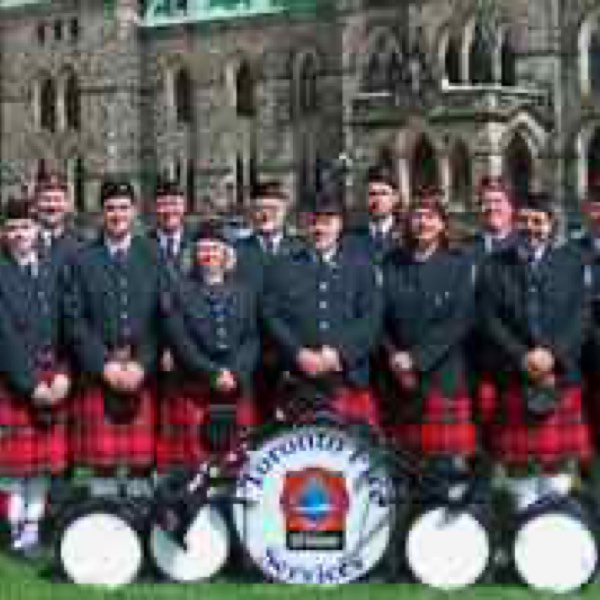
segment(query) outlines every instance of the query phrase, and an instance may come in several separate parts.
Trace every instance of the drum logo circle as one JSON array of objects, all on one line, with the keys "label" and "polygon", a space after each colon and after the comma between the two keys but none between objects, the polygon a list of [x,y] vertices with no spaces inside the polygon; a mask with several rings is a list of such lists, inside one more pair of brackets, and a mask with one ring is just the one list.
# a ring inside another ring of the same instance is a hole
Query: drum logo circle
[{"label": "drum logo circle", "polygon": [[339,584],[356,580],[374,567],[386,550],[392,525],[391,480],[383,468],[375,464],[370,452],[345,432],[323,427],[305,427],[276,436],[251,454],[240,474],[236,494],[239,500],[234,509],[234,520],[242,542],[256,565],[269,577],[275,580],[290,583]]}]

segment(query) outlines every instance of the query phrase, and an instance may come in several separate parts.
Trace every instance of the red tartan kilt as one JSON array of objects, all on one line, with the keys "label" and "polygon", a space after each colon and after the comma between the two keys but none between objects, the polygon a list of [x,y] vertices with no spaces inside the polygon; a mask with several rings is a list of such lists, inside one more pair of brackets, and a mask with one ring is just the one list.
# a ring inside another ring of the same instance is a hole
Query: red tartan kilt
[{"label": "red tartan kilt", "polygon": [[67,430],[67,419],[69,400],[59,406],[49,409],[52,423],[47,425],[40,425],[36,420],[36,410],[28,400],[11,394],[4,386],[0,386],[0,477],[31,476],[41,474],[58,474],[65,470],[68,465],[69,454]]},{"label": "red tartan kilt", "polygon": [[[183,383],[181,384],[169,384],[163,388],[159,405],[159,422],[156,449],[157,469],[162,470],[174,465],[189,466],[197,466],[209,456],[209,448],[201,433],[201,427],[206,423],[211,394],[204,384]],[[237,425],[242,428],[255,426],[259,422],[257,409],[251,397],[236,398],[236,417]]]},{"label": "red tartan kilt", "polygon": [[553,412],[546,418],[533,422],[526,417],[520,382],[516,381],[509,384],[505,392],[499,398],[498,416],[490,427],[490,448],[498,460],[508,465],[517,466],[527,466],[533,459],[546,468],[553,469],[565,460],[574,459],[584,462],[591,458],[592,450],[590,431],[583,413],[581,386],[571,386],[564,389],[560,402]]},{"label": "red tartan kilt", "polygon": [[492,375],[484,373],[482,373],[477,383],[476,394],[476,411],[478,423],[485,427],[489,426],[494,420],[498,409],[498,403],[499,399],[497,385]]},{"label": "red tartan kilt", "polygon": [[144,386],[137,396],[137,409],[132,419],[124,423],[115,423],[105,414],[103,388],[98,385],[90,385],[73,399],[73,413],[70,444],[73,464],[104,469],[110,469],[121,466],[138,469],[146,469],[153,465],[155,456],[156,394],[154,385],[149,384]]},{"label": "red tartan kilt", "polygon": [[476,449],[476,429],[473,419],[471,398],[464,390],[457,393],[452,397],[445,396],[438,387],[432,387],[431,392],[423,399],[423,408],[419,418],[389,425],[388,435],[405,447],[423,457],[445,454],[463,456],[472,456]]},{"label": "red tartan kilt", "polygon": [[362,388],[342,387],[336,393],[332,401],[332,410],[338,416],[342,422],[360,422],[368,424],[375,429],[379,428],[381,422],[378,403],[376,396],[369,388]]}]

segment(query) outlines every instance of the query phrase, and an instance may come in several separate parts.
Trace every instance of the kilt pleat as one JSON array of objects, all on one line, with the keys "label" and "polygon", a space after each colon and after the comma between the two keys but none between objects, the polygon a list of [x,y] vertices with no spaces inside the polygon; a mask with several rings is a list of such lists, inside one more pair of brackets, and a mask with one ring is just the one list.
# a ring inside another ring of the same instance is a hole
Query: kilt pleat
[{"label": "kilt pleat", "polygon": [[532,419],[527,416],[520,382],[515,377],[498,395],[498,405],[495,417],[490,427],[488,445],[497,459],[508,465],[525,466],[534,461],[547,468],[555,468],[566,461],[574,459],[585,462],[591,458],[592,450],[590,430],[584,415],[581,386],[573,385],[563,388],[558,404],[552,412],[544,418]]},{"label": "kilt pleat", "polygon": [[396,417],[386,428],[389,436],[397,443],[422,457],[445,455],[472,456],[475,452],[477,443],[476,428],[473,420],[472,401],[465,389],[459,389],[453,395],[445,394],[436,384],[428,387],[428,393],[421,399],[421,410],[415,416],[414,411],[402,411],[402,403],[413,402],[413,399],[399,395],[396,399],[399,405]]},{"label": "kilt pleat", "polygon": [[[211,452],[203,430],[208,418],[208,408],[215,395],[202,383],[183,382],[185,383],[173,383],[162,387],[160,400],[156,450],[157,469],[162,470],[175,466],[196,466],[208,458]],[[259,422],[256,405],[251,396],[242,396],[234,399],[236,411],[236,424],[238,428],[246,428],[254,426]],[[235,439],[231,441],[232,447],[236,443]]]},{"label": "kilt pleat", "polygon": [[59,474],[67,468],[69,457],[67,429],[67,420],[69,400],[56,407],[46,409],[43,422],[39,419],[40,411],[34,407],[28,399],[18,397],[7,390],[4,386],[0,386],[0,477],[24,477],[43,474]]},{"label": "kilt pleat", "polygon": [[155,456],[156,394],[154,385],[148,384],[142,388],[136,396],[126,401],[134,402],[135,409],[132,413],[132,418],[124,422],[116,422],[106,413],[103,388],[99,385],[92,385],[84,389],[74,397],[72,425],[70,432],[70,442],[72,461],[76,465],[109,469],[119,467],[148,468],[153,465]]}]

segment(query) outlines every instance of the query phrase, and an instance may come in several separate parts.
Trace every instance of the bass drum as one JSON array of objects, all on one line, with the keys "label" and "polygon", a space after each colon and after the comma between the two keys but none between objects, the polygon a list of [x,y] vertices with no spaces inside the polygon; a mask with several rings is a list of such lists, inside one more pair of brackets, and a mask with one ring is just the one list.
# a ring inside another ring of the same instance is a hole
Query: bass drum
[{"label": "bass drum", "polygon": [[60,519],[55,549],[57,561],[63,574],[73,583],[85,585],[100,585],[113,588],[134,582],[144,565],[144,539],[145,505],[141,502],[119,497],[93,498],[69,507]]},{"label": "bass drum", "polygon": [[517,521],[512,541],[512,557],[515,570],[523,582],[534,589],[556,593],[567,593],[575,591],[591,581],[595,574],[598,566],[597,525],[593,509],[584,498],[572,496],[552,496],[541,499],[517,515]]},{"label": "bass drum", "polygon": [[218,508],[212,505],[204,505],[197,512],[185,534],[183,544],[178,543],[173,536],[157,523],[151,525],[149,537],[149,552],[157,569],[164,577],[177,582],[191,582],[207,580],[219,573],[226,564],[230,550],[230,539],[229,530],[223,517]]},{"label": "bass drum", "polygon": [[279,434],[248,453],[248,459],[238,478],[233,509],[234,524],[242,544],[254,565],[270,580],[284,583],[339,584],[355,581],[370,572],[383,557],[389,545],[395,519],[392,482],[386,468],[375,461],[372,448],[343,431],[327,426],[304,426]]},{"label": "bass drum", "polygon": [[480,504],[458,509],[451,508],[446,505],[439,504],[428,507],[419,512],[408,529],[405,547],[408,566],[416,579],[427,586],[442,590],[454,590],[467,587],[481,581],[491,566],[493,557],[492,526],[489,507]]}]

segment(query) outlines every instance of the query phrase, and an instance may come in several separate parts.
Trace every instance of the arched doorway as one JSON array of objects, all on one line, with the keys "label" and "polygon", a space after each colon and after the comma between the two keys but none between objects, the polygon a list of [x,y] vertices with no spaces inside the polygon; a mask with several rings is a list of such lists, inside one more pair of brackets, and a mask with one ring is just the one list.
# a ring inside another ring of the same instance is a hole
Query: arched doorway
[{"label": "arched doorway", "polygon": [[587,187],[589,188],[592,184],[596,185],[600,185],[600,127],[595,129],[595,130],[589,144],[587,156],[587,172],[588,176]]},{"label": "arched doorway", "polygon": [[533,177],[534,165],[530,149],[526,141],[520,133],[516,133],[506,148],[504,160],[504,174],[507,180],[510,184],[515,195],[518,199],[530,191]]},{"label": "arched doorway", "polygon": [[454,207],[464,210],[470,208],[472,204],[472,183],[471,160],[468,148],[464,142],[459,141],[453,147],[450,159],[451,163],[451,191],[450,200]]},{"label": "arched doorway", "polygon": [[414,148],[411,164],[411,182],[412,192],[414,193],[424,188],[439,187],[439,173],[438,162],[436,152],[434,147],[427,136],[423,135],[418,138]]}]

